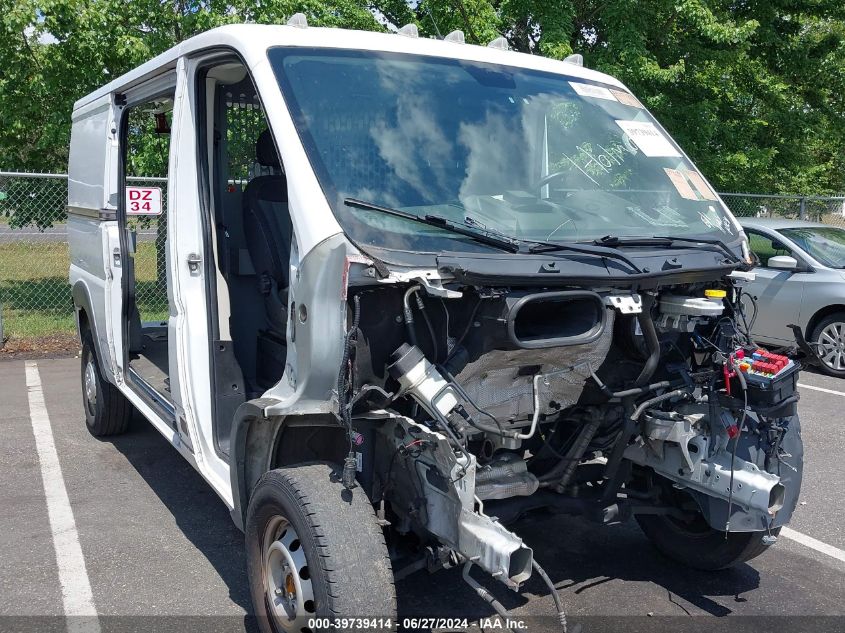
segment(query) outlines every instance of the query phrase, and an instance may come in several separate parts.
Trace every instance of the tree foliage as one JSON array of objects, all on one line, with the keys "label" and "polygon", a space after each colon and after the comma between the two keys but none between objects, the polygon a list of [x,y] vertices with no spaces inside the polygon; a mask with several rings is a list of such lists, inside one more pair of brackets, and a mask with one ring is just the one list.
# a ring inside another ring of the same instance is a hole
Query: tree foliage
[{"label": "tree foliage", "polygon": [[0,37],[0,168],[64,171],[67,155],[71,109],[74,100],[180,41],[219,24],[248,21],[279,24],[298,11],[306,14],[310,24],[385,31],[414,21],[423,36],[440,37],[455,29],[463,30],[469,43],[484,44],[503,34],[514,50],[560,58],[574,52],[583,53],[587,66],[610,73],[625,82],[655,114],[720,190],[820,193],[845,192],[845,5],[839,0],[641,0],[261,0],[0,0],[3,18]]}]

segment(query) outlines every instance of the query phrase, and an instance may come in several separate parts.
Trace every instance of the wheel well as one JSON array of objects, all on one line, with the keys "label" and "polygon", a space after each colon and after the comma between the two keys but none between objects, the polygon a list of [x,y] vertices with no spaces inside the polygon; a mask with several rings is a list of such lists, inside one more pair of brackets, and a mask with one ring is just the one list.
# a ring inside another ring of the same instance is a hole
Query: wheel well
[{"label": "wheel well", "polygon": [[815,313],[808,323],[805,336],[809,342],[813,331],[821,320],[832,314],[838,313],[840,312],[845,313],[845,305],[839,304],[834,304],[821,309]]},{"label": "wheel well", "polygon": [[348,449],[348,442],[346,432],[335,424],[328,426],[324,424],[309,424],[295,426],[287,425],[283,426],[276,442],[275,454],[269,467],[274,468],[306,462],[319,461],[331,462],[338,464],[342,463]]},{"label": "wheel well", "polygon": [[233,492],[236,501],[233,517],[240,528],[252,491],[265,472],[283,466],[314,461],[341,463],[348,449],[346,434],[333,417],[328,415],[312,415],[263,418],[260,401],[249,401],[243,405],[236,417],[230,458]]},{"label": "wheel well", "polygon": [[84,336],[87,333],[91,331],[89,316],[84,308],[78,308],[77,313],[77,330],[81,340]]}]

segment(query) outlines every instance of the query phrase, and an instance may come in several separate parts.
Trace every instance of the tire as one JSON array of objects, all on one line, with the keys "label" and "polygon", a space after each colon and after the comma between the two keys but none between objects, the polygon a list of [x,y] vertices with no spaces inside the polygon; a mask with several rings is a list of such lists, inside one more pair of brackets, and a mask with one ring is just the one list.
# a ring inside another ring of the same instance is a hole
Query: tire
[{"label": "tire", "polygon": [[[711,528],[701,516],[688,526],[670,517],[650,515],[637,515],[636,519],[642,530],[659,552],[669,558],[694,569],[713,571],[733,567],[753,559],[766,551],[770,545],[763,541],[766,532],[735,532],[727,533]],[[776,536],[780,532],[780,528],[773,528],[770,535]]]},{"label": "tire", "polygon": [[814,346],[821,361],[820,367],[823,372],[834,377],[845,377],[845,312],[837,312],[826,317],[817,324],[810,335],[810,341]]},{"label": "tire", "polygon": [[86,425],[90,433],[96,437],[102,437],[120,434],[127,430],[133,413],[133,407],[121,392],[113,385],[104,379],[90,333],[85,333],[82,339],[81,370],[81,379],[83,406],[86,418]]},{"label": "tire", "polygon": [[338,468],[326,463],[310,463],[268,471],[262,476],[252,493],[248,508],[245,531],[248,575],[253,606],[261,632],[268,633],[314,630],[309,620],[313,618],[391,618],[384,626],[366,627],[370,630],[394,630],[396,621],[396,597],[392,570],[382,531],[378,524],[370,501],[361,489],[346,490],[340,482]]}]

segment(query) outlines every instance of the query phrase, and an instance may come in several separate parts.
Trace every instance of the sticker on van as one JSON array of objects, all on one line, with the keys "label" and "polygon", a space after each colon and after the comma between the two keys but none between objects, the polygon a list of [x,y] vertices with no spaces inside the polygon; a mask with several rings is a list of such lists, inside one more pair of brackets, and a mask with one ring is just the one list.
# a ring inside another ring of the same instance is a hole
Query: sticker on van
[{"label": "sticker on van", "polygon": [[157,216],[162,214],[162,199],[161,188],[155,187],[126,187],[126,209],[127,215],[153,215]]},{"label": "sticker on van", "polygon": [[617,125],[621,128],[632,142],[648,157],[681,157],[680,153],[653,123],[646,121],[616,120]]},{"label": "sticker on van", "polygon": [[704,199],[714,201],[718,199],[716,195],[699,173],[693,170],[687,170],[685,175],[699,193]]},{"label": "sticker on van", "polygon": [[644,109],[643,104],[631,93],[621,90],[610,89],[611,94],[621,103],[625,105],[635,107],[640,109]]},{"label": "sticker on van", "polygon": [[664,168],[664,170],[668,176],[677,191],[682,198],[693,200],[698,200],[696,193],[690,185],[687,179],[682,171],[668,168]]},{"label": "sticker on van", "polygon": [[577,94],[583,97],[590,97],[616,101],[617,99],[609,89],[604,87],[570,81],[569,84]]}]

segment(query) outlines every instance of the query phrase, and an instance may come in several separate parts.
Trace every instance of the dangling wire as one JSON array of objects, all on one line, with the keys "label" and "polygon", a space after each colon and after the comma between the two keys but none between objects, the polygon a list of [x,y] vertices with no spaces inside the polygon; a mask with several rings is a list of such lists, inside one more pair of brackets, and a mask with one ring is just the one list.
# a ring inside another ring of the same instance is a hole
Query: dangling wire
[{"label": "dangling wire", "polygon": [[351,380],[352,370],[350,359],[352,345],[357,341],[357,334],[360,321],[360,298],[358,294],[353,297],[354,309],[353,322],[345,337],[343,351],[337,383],[339,412],[342,422],[346,425],[349,451],[344,463],[342,475],[342,483],[347,489],[351,489],[355,483],[355,474],[357,470],[357,460],[354,449],[353,431],[351,417],[351,407],[349,399],[349,388]]}]

